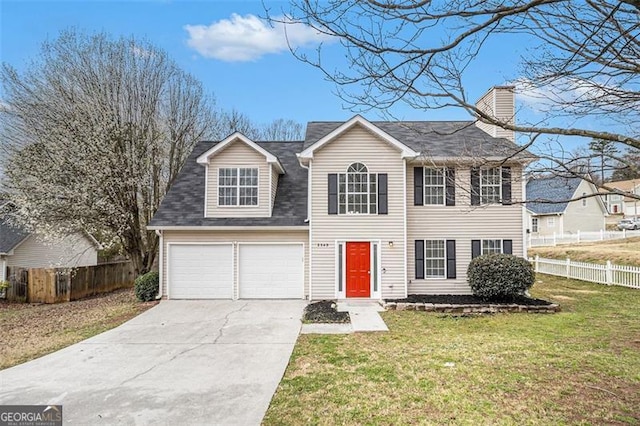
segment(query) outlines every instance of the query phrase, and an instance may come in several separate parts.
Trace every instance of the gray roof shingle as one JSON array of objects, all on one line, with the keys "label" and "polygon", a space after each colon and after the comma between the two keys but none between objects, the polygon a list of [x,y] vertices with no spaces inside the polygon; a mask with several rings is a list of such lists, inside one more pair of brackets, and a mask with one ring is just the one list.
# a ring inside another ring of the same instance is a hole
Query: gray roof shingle
[{"label": "gray roof shingle", "polygon": [[257,142],[258,145],[277,156],[285,170],[286,174],[280,176],[272,216],[259,218],[204,218],[204,190],[205,166],[196,163],[196,158],[217,144],[217,142],[200,142],[195,147],[172,186],[164,198],[157,212],[149,224],[150,227],[167,226],[306,226],[305,220],[307,216],[307,175],[306,170],[299,166],[296,154],[302,150],[303,142]]},{"label": "gray roof shingle", "polygon": [[[196,163],[196,158],[219,142],[202,142],[198,143],[184,165],[182,170],[163,200],[157,212],[149,224],[150,228],[169,226],[306,226],[307,210],[307,171],[299,165],[296,155],[344,123],[345,122],[310,122],[307,126],[305,142],[256,142],[260,146],[278,157],[286,172],[279,180],[272,217],[260,218],[204,218],[204,189],[205,167]],[[478,128],[470,121],[438,121],[400,122],[374,121],[373,124],[413,149],[434,157],[458,157],[462,156],[481,157],[491,156],[521,158],[536,158],[526,151],[520,152],[517,145],[503,138],[493,138]]]},{"label": "gray roof shingle", "polygon": [[538,214],[548,214],[563,213],[568,205],[568,201],[572,198],[582,179],[578,177],[568,177],[556,176],[552,177],[531,179],[527,182],[526,189],[526,199],[534,202],[526,202],[526,207],[532,212]]},{"label": "gray roof shingle", "polygon": [[[507,158],[513,156],[517,158],[536,158],[527,151],[518,152],[522,149],[514,143],[504,138],[494,138],[476,126],[473,121],[372,121],[371,123],[412,149],[425,155],[433,157],[485,157],[494,156]],[[344,123],[345,122],[308,122],[305,140],[305,149]]]},{"label": "gray roof shingle", "polygon": [[23,230],[8,223],[8,218],[3,215],[0,219],[0,253],[8,253],[13,249],[29,235],[29,233]]}]

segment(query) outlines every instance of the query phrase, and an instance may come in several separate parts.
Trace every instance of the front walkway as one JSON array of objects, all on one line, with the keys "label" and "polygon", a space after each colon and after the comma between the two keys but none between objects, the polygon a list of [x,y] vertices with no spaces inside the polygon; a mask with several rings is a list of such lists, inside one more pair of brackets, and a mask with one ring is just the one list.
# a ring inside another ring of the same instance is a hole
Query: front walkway
[{"label": "front walkway", "polygon": [[351,322],[347,324],[303,324],[301,334],[348,334],[354,332],[365,332],[388,331],[388,328],[378,313],[386,310],[377,302],[368,300],[345,300],[337,302],[337,310],[341,312],[348,312],[350,317]]},{"label": "front walkway", "polygon": [[62,404],[64,424],[196,424],[219,425],[259,425],[286,368],[300,329],[300,319],[306,302],[302,300],[272,301],[166,301],[119,327],[49,355],[0,372],[0,405],[39,404]]}]

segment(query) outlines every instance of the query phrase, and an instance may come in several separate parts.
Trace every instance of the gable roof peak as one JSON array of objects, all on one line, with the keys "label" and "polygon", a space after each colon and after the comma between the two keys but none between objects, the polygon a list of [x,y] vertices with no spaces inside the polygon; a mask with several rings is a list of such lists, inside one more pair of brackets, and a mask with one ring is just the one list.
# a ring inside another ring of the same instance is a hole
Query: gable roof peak
[{"label": "gable roof peak", "polygon": [[284,174],[285,172],[283,167],[278,158],[270,152],[247,137],[240,132],[236,131],[199,156],[197,158],[196,163],[203,165],[207,165],[210,159],[228,146],[239,141],[245,144],[259,153],[264,156],[267,162],[275,165],[280,174]]},{"label": "gable roof peak", "polygon": [[396,148],[400,151],[403,158],[410,157],[415,157],[420,154],[391,135],[372,122],[369,121],[357,113],[349,120],[339,125],[306,148],[299,155],[299,159],[308,159],[313,158],[313,153],[318,149],[330,142],[340,135],[357,125],[362,127]]}]

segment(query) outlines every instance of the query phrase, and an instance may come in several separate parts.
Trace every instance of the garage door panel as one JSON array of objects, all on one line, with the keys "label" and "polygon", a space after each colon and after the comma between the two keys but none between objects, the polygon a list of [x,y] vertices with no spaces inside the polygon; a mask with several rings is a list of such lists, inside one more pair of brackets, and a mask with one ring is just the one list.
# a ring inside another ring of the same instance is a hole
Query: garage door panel
[{"label": "garage door panel", "polygon": [[239,248],[239,293],[241,298],[302,298],[304,277],[303,266],[303,246],[299,244],[241,244]]},{"label": "garage door panel", "polygon": [[169,297],[173,299],[201,299],[232,298],[233,265],[233,254],[231,244],[214,245],[198,244],[187,244],[183,245],[169,245]]}]

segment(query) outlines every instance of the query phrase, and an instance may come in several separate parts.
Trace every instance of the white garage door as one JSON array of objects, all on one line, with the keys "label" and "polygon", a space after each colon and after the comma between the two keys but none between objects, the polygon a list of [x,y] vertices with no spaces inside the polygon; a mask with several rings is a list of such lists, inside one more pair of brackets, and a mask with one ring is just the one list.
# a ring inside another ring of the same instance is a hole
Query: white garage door
[{"label": "white garage door", "polygon": [[232,244],[213,245],[197,244],[179,245],[169,245],[168,270],[169,299],[207,299],[232,298],[233,263]]},{"label": "white garage door", "polygon": [[258,298],[262,299],[277,298],[303,298],[303,261],[303,244],[239,244],[239,292],[240,298]]}]

